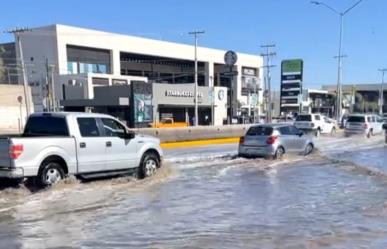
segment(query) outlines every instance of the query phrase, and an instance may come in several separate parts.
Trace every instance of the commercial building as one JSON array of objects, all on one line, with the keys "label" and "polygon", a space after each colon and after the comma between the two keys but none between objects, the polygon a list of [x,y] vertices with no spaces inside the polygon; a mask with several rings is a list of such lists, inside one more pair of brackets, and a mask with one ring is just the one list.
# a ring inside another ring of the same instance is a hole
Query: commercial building
[{"label": "commercial building", "polygon": [[[368,113],[369,112],[379,112],[381,103],[380,100],[382,85],[380,84],[346,84],[342,86],[343,98],[342,105],[344,114],[350,112]],[[387,87],[384,85],[383,91],[382,112],[387,114]],[[325,85],[321,88],[335,95],[337,91],[337,85]]]},{"label": "commercial building", "polygon": [[[66,111],[87,111],[88,108],[94,112],[109,113],[126,122],[129,127],[146,127],[159,117],[162,118],[173,118],[175,122],[185,122],[193,125],[194,109],[194,84],[173,84],[134,82],[130,85],[119,85],[95,87],[93,90],[93,99],[86,99],[82,97],[84,93],[84,88],[77,86],[65,86],[63,90],[66,96],[65,100],[61,101]],[[227,114],[227,87],[206,87],[200,86],[198,89],[198,108],[200,113],[198,121],[200,125],[222,125]]]},{"label": "commercial building", "polygon": [[272,97],[273,103],[272,102],[273,110],[273,116],[278,117],[288,115],[293,115],[299,113],[300,111],[303,113],[320,113],[325,115],[329,117],[333,117],[335,108],[335,94],[330,92],[326,90],[312,89],[307,88],[302,90],[302,100],[299,104],[291,106],[295,112],[290,112],[286,113],[279,111],[281,110],[280,105],[280,92],[276,91],[272,93]]},{"label": "commercial building", "polygon": [[[179,84],[192,84],[194,80],[194,46],[162,41],[56,24],[49,26],[35,28],[20,35],[24,58],[26,64],[29,83],[33,88],[35,110],[40,111],[45,109],[54,104],[47,100],[54,99],[55,103],[69,108],[70,98],[75,101],[74,97],[64,91],[66,86],[82,87],[82,95],[78,95],[78,100],[94,100],[95,88],[111,86],[129,85],[133,82],[163,83],[167,86],[159,86],[162,90],[153,89],[155,105],[155,121],[159,120],[163,113],[171,113],[180,119],[181,115],[192,117],[192,101],[179,101],[181,94],[164,95],[164,90],[177,91],[193,91],[189,85],[178,87]],[[222,87],[226,88],[226,114],[222,110],[223,118],[215,117],[214,123],[219,124],[221,120],[244,113],[250,115],[262,113],[262,93],[260,69],[263,63],[262,57],[248,54],[237,53],[238,59],[235,65],[231,70],[238,74],[234,76],[227,74],[230,70],[224,63],[224,55],[226,51],[201,47],[198,47],[198,85],[206,88],[203,93],[203,107],[210,108],[211,104],[205,101],[205,95],[210,91],[219,92]],[[21,58],[16,48],[16,58]],[[54,98],[50,98],[50,93],[54,93]],[[201,115],[208,115],[206,110]],[[213,93],[211,99],[216,99]]]}]

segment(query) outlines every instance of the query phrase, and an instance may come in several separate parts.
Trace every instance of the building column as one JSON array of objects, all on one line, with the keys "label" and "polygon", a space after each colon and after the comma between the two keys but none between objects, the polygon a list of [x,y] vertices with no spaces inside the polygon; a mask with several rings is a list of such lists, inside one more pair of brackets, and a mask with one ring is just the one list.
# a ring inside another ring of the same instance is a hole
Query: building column
[{"label": "building column", "polygon": [[121,71],[120,56],[120,51],[118,50],[111,50],[111,73],[115,75],[121,75]]},{"label": "building column", "polygon": [[206,62],[205,65],[205,86],[213,87],[214,85],[214,63],[212,62]]}]

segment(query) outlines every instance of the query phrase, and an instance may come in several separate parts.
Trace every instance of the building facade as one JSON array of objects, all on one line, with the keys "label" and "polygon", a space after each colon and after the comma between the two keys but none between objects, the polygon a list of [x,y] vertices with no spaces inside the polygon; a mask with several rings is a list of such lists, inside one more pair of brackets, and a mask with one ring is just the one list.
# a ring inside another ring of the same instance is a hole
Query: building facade
[{"label": "building facade", "polygon": [[[387,87],[380,84],[346,84],[342,86],[343,97],[342,104],[344,114],[347,113],[380,113],[380,108],[382,113],[387,113]],[[325,85],[321,88],[335,95],[337,91],[337,85]]]},{"label": "building facade", "polygon": [[[85,99],[93,99],[93,88],[103,86],[130,85],[132,81],[141,81],[150,83],[185,84],[194,82],[194,46],[169,42],[111,33],[57,24],[33,29],[20,35],[24,58],[26,64],[29,84],[35,88],[34,103],[37,111],[46,109],[50,102],[44,99],[54,93],[56,104],[65,99],[63,86],[80,86],[86,90],[82,92]],[[226,51],[201,47],[197,48],[198,67],[198,85],[204,87],[227,87],[227,116],[234,116],[254,109],[261,113],[262,93],[260,68],[263,64],[262,57],[248,54],[238,53],[238,60],[231,70],[239,72],[234,76],[227,74],[230,70],[224,63],[224,55]],[[19,52],[16,48],[16,57],[20,58]]]}]

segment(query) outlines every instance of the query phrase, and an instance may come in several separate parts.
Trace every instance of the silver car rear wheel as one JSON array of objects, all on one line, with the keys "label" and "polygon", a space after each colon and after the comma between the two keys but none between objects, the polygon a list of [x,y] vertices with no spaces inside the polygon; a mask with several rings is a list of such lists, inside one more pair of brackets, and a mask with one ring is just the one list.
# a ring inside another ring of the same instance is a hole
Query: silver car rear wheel
[{"label": "silver car rear wheel", "polygon": [[311,154],[313,151],[314,150],[314,146],[312,144],[308,144],[305,149],[304,155],[306,156],[307,155]]},{"label": "silver car rear wheel", "polygon": [[285,151],[283,147],[278,147],[275,153],[274,158],[275,159],[282,159],[284,154],[285,154]]}]

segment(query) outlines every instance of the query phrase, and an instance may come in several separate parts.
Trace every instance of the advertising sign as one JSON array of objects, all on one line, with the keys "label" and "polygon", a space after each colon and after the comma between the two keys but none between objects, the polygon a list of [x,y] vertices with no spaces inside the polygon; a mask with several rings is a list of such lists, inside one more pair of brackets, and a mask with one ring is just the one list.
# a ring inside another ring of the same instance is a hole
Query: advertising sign
[{"label": "advertising sign", "polygon": [[153,122],[153,118],[152,91],[152,85],[144,82],[138,82],[134,81],[136,82],[131,82],[131,102],[130,106],[131,110],[131,116],[130,118],[131,122],[131,126],[136,128],[147,127],[149,123]]},{"label": "advertising sign", "polygon": [[303,68],[303,60],[299,59],[292,59],[290,60],[286,60],[282,61],[281,66],[281,84],[280,107],[280,112],[285,114],[288,113],[299,113],[301,108],[302,100],[303,99],[299,97],[302,95]]}]

